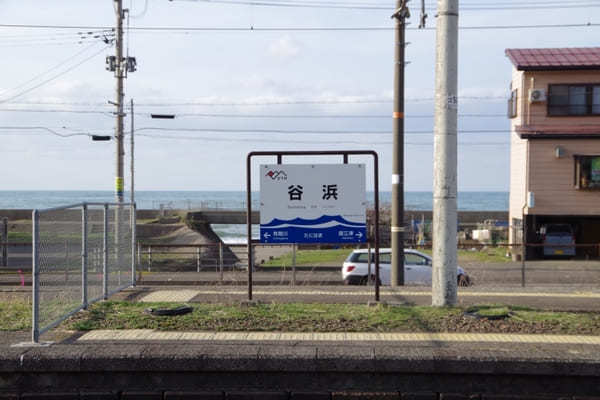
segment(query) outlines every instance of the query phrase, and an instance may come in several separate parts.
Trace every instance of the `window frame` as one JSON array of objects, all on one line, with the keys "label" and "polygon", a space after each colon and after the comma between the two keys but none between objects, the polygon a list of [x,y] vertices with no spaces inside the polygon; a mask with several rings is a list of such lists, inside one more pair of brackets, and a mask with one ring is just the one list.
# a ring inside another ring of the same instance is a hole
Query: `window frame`
[{"label": "window frame", "polygon": [[[596,117],[600,116],[600,104],[594,105],[593,100],[594,100],[594,88],[597,87],[600,91],[600,82],[596,82],[592,83],[572,83],[548,84],[547,106],[546,109],[548,117]],[[570,87],[585,87],[585,113],[580,114],[572,113],[570,111],[572,107],[577,106],[570,102]],[[553,89],[557,87],[567,87],[567,105],[552,105]],[[556,113],[552,111],[553,107],[568,111],[565,113]],[[598,108],[598,112],[594,112],[594,106]]]},{"label": "window frame", "polygon": [[518,89],[511,89],[511,94],[509,100],[508,98],[507,111],[507,115],[509,119],[517,118],[518,114]]},{"label": "window frame", "polygon": [[[584,160],[589,159],[600,158],[600,154],[591,154],[589,155],[577,154],[573,156],[574,160],[574,186],[576,190],[591,191],[600,191],[600,182],[596,184],[596,186],[582,185],[582,178],[584,177],[582,171],[582,165]],[[589,173],[591,174],[591,170]]]}]

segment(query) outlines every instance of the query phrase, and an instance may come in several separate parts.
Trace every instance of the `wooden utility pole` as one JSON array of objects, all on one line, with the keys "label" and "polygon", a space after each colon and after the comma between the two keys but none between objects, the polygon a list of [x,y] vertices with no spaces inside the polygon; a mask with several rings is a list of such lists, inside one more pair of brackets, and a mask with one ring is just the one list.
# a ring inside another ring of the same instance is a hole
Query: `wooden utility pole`
[{"label": "wooden utility pole", "polygon": [[393,122],[393,150],[392,173],[392,201],[391,234],[392,257],[391,262],[391,287],[404,285],[404,85],[405,49],[406,45],[405,38],[406,18],[411,16],[406,4],[408,0],[397,0],[397,8],[392,17],[396,20],[395,37],[394,93]]}]

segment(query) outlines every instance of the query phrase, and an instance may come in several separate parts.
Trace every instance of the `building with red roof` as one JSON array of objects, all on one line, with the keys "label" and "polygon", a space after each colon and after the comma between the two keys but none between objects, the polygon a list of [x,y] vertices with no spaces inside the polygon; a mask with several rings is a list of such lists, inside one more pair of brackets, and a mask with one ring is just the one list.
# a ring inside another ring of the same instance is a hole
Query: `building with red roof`
[{"label": "building with red roof", "polygon": [[544,256],[572,255],[573,246],[568,248],[545,246],[547,229],[552,226],[567,225],[571,228],[577,256],[600,256],[600,47],[585,48],[507,49],[506,54],[513,66],[508,113],[511,125],[510,198],[510,243],[521,243],[524,234],[527,243],[536,244],[528,249],[526,258],[538,258]]}]

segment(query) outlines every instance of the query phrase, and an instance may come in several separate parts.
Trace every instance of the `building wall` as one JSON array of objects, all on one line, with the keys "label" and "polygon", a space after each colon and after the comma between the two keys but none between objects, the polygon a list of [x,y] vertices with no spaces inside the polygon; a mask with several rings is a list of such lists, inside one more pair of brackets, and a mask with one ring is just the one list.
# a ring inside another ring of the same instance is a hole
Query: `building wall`
[{"label": "building wall", "polygon": [[[584,116],[550,117],[547,116],[547,102],[536,102],[528,104],[528,93],[531,88],[548,90],[548,84],[555,84],[600,83],[600,70],[591,70],[589,71],[535,71],[521,72],[523,77],[522,84],[524,85],[521,98],[523,99],[522,103],[527,109],[525,111],[524,120],[518,122],[523,125],[546,125],[563,126],[587,124],[596,124],[600,125],[600,116]],[[513,76],[513,86],[514,84],[514,74]]]},{"label": "building wall", "polygon": [[513,243],[515,236],[513,224],[513,219],[522,219],[522,210],[526,197],[525,183],[526,169],[526,155],[527,141],[519,138],[515,131],[515,127],[524,124],[524,118],[527,108],[527,96],[524,92],[523,87],[524,72],[513,69],[511,85],[511,90],[517,90],[517,113],[516,117],[510,119],[511,130],[510,137],[511,146],[510,159],[510,181],[509,204],[509,243]]},{"label": "building wall", "polygon": [[[552,140],[540,139],[529,141],[529,148],[526,140],[521,140],[515,132],[517,126],[551,125],[556,126],[566,126],[596,124],[600,126],[600,116],[585,116],[551,117],[547,116],[547,102],[539,102],[529,103],[528,96],[531,88],[548,90],[548,84],[600,83],[600,70],[586,71],[518,71],[513,68],[511,84],[511,89],[516,89],[518,98],[517,108],[518,112],[515,118],[510,119],[511,131],[510,182],[509,215],[510,221],[522,218],[527,192],[532,191],[535,197],[535,207],[531,209],[525,208],[524,214],[551,215],[600,215],[600,192],[578,190],[574,189],[574,154],[587,155],[600,155],[600,139],[562,140]],[[565,149],[565,157],[556,159],[554,148],[559,145]],[[513,239],[512,228],[509,237]]]},{"label": "building wall", "polygon": [[526,180],[527,158],[527,141],[520,139],[516,132],[511,132],[510,176],[509,211],[509,222],[511,225],[509,231],[510,243],[513,243],[512,238],[514,238],[513,229],[513,219],[522,219],[522,209],[526,200]]},{"label": "building wall", "polygon": [[[529,170],[529,190],[535,193],[535,208],[525,210],[527,214],[548,215],[600,215],[600,191],[578,190],[574,187],[575,162],[573,157],[575,154],[582,155],[600,155],[600,139],[581,139],[577,140],[541,139],[531,140],[529,146],[530,165]],[[558,145],[565,150],[565,156],[559,159],[555,157],[555,149]]]}]

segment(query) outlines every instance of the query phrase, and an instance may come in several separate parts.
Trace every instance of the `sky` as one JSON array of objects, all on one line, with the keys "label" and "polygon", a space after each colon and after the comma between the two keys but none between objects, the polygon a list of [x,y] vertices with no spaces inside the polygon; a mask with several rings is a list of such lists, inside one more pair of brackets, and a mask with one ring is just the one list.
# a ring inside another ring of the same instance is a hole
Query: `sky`
[{"label": "sky", "polygon": [[[304,150],[375,150],[380,156],[380,190],[391,190],[392,161],[393,21],[394,0],[268,0],[257,2],[250,0],[123,0],[124,7],[130,10],[126,28],[126,52],[137,60],[137,71],[129,74],[125,84],[125,102],[134,101],[136,190],[245,190],[245,158],[249,151]],[[0,149],[2,190],[114,190],[115,142],[93,142],[89,135],[114,135],[115,88],[114,74],[105,70],[105,56],[114,54],[113,33],[102,28],[115,26],[113,0],[0,0],[0,45],[2,52],[0,83]],[[600,0],[464,0],[460,2],[459,26],[467,28],[459,31],[459,84],[458,191],[507,191],[509,186],[509,122],[505,115],[512,65],[504,54],[505,48],[581,47],[598,45],[599,26],[576,26],[498,29],[498,26],[575,25],[600,22],[592,18],[600,8]],[[435,1],[425,0],[429,16],[426,30],[418,30],[420,1],[410,1],[411,16],[407,32],[405,170],[405,191],[431,191],[433,179],[433,101],[435,81]],[[130,183],[129,171],[131,112],[127,108],[125,144],[126,186]],[[292,163],[337,163],[342,159],[292,157],[283,160]],[[349,161],[367,164],[367,188],[372,187],[372,160],[368,157],[354,157]],[[256,183],[259,164],[273,163],[273,158],[257,158],[252,166]],[[173,120],[152,120],[151,113],[176,114]],[[390,28],[373,30],[336,30],[330,28]],[[321,7],[325,5],[359,7],[350,9]],[[43,26],[47,28],[17,27],[13,25]],[[161,30],[143,30],[150,27],[170,28]],[[315,31],[297,28],[328,28]],[[78,26],[73,30],[58,26]]]}]

